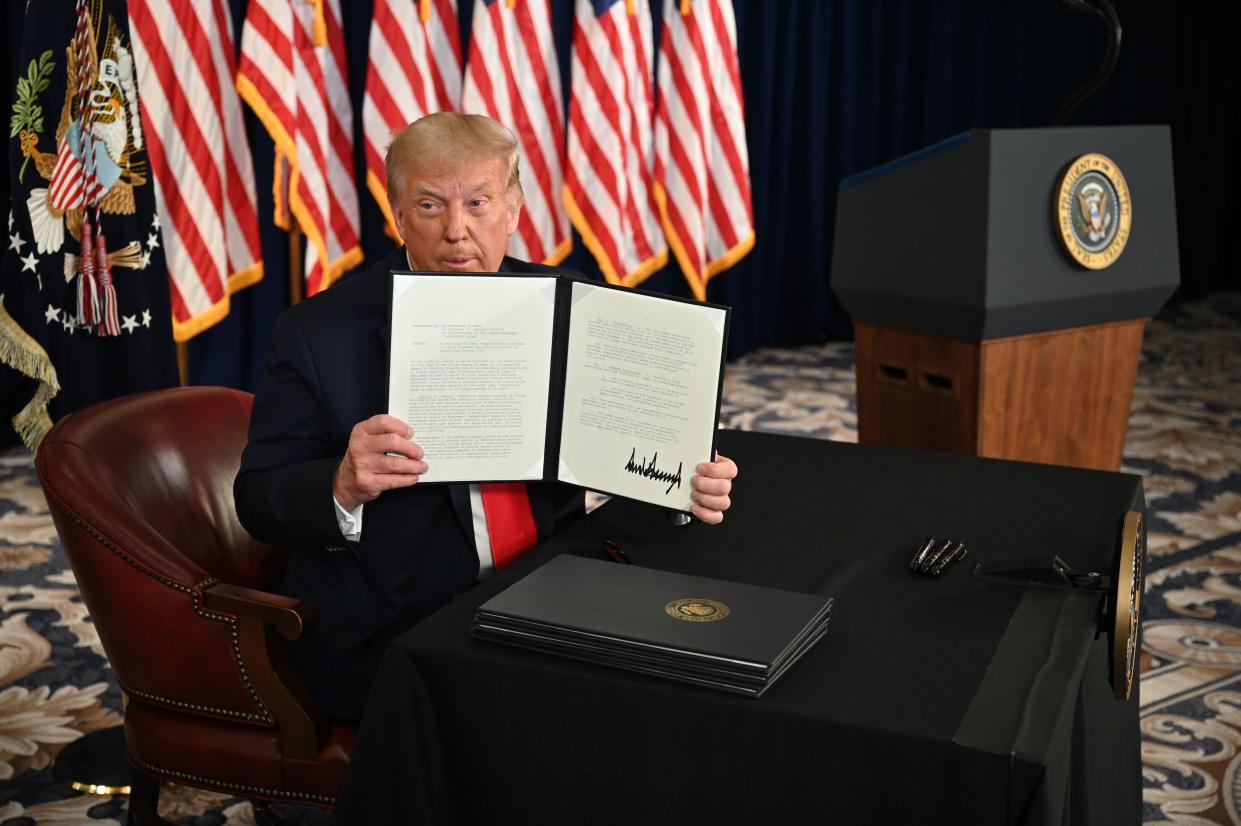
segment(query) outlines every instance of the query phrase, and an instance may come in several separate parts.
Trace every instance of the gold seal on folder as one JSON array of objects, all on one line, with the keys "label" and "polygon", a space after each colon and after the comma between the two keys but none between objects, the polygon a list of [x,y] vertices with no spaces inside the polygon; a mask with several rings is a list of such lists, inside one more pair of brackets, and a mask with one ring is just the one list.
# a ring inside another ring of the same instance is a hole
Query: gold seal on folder
[{"label": "gold seal on folder", "polygon": [[664,607],[667,614],[677,619],[693,622],[709,622],[723,619],[729,615],[730,609],[724,603],[709,599],[701,598],[686,598],[672,601]]}]

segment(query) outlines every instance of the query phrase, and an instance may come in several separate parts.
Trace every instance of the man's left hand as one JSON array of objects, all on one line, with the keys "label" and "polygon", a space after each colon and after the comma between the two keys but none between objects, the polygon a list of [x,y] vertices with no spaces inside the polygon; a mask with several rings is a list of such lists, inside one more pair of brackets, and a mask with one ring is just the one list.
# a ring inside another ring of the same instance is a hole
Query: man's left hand
[{"label": "man's left hand", "polygon": [[696,468],[697,473],[691,478],[692,500],[691,513],[702,522],[709,524],[718,524],[723,521],[724,513],[730,506],[730,495],[733,479],[738,475],[738,469],[734,461],[716,452],[716,461],[700,463]]}]

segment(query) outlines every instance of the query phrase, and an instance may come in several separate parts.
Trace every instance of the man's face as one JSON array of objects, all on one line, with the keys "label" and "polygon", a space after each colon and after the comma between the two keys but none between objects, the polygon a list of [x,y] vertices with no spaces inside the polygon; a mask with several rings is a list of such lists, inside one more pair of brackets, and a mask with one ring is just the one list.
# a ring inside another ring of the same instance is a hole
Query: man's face
[{"label": "man's face", "polygon": [[512,205],[505,187],[507,168],[499,158],[466,165],[452,172],[431,174],[413,170],[404,177],[398,198],[390,202],[395,222],[406,247],[411,267],[418,271],[498,271],[509,237],[517,228],[521,204]]}]

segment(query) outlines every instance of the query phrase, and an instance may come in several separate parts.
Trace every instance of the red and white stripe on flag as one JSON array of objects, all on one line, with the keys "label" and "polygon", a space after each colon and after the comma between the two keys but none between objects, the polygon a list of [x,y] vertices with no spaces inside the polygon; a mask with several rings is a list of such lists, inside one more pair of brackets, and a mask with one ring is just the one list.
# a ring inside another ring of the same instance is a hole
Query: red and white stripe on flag
[{"label": "red and white stripe on flag", "polygon": [[184,342],[228,315],[231,294],[262,279],[263,271],[252,160],[234,80],[236,70],[232,21],[223,0],[129,0],[128,9],[143,123],[169,277],[174,339]]},{"label": "red and white stripe on flag", "polygon": [[59,210],[81,209],[85,203],[84,191],[86,176],[82,164],[70,147],[67,134],[61,141],[58,150],[57,158],[49,185],[48,192],[51,205]]},{"label": "red and white stripe on flag", "polygon": [[275,178],[276,224],[288,229],[290,214],[307,238],[305,294],[311,295],[329,286],[339,275],[361,262],[359,205],[353,172],[351,105],[345,75],[346,63],[338,0],[250,0],[243,29],[237,89],[260,118],[275,142],[277,158]]},{"label": "red and white stripe on flag", "polygon": [[[84,162],[88,144],[96,160],[107,157],[103,145],[97,141],[84,140],[75,122],[69,128],[58,147],[58,152],[48,190],[50,203],[59,210],[81,209],[88,204],[93,205],[105,192],[107,188],[98,176],[89,174],[91,170]],[[92,188],[86,193],[88,179]]]},{"label": "red and white stripe on flag", "polygon": [[662,38],[656,125],[655,195],[669,242],[696,297],[705,300],[707,281],[751,251],[755,240],[741,82],[736,47],[735,17],[731,0],[666,0]]},{"label": "red and white stripe on flag", "polygon": [[573,30],[567,160],[564,201],[570,217],[609,282],[633,287],[667,262],[667,249],[652,192],[654,148],[653,131],[653,43],[649,0],[577,0]]},{"label": "red and white stripe on flag", "polygon": [[520,169],[525,201],[517,231],[509,238],[508,253],[523,260],[553,264],[561,262],[572,247],[569,225],[561,199],[563,177],[564,130],[560,72],[553,38],[549,0],[475,0],[471,38],[461,110],[467,113],[485,114],[512,129],[520,145]]},{"label": "red and white stripe on flag", "polygon": [[461,95],[462,63],[456,0],[375,0],[369,43],[369,59],[362,113],[368,188],[384,213],[387,233],[396,239],[397,235],[387,196],[385,156],[393,133],[427,114],[458,109]]}]

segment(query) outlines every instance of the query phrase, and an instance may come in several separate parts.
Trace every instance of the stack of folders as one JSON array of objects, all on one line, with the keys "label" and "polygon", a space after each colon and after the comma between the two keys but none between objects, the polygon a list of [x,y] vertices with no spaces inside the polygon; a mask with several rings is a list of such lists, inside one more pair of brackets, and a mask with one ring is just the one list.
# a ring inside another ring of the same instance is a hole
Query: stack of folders
[{"label": "stack of folders", "polygon": [[561,554],[480,606],[471,632],[475,637],[755,697],[760,696],[825,633],[831,613],[832,598],[606,562]]}]

